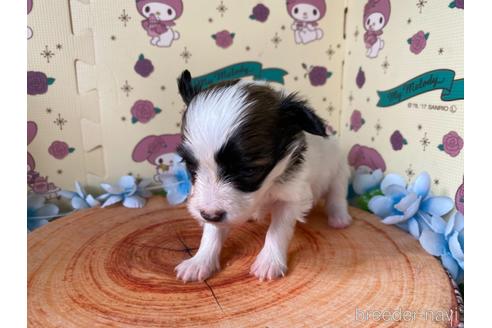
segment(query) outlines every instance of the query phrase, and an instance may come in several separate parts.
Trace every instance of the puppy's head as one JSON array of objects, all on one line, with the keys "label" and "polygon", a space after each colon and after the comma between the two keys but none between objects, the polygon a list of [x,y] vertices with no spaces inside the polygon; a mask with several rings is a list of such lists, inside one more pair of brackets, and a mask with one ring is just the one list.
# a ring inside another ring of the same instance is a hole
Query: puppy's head
[{"label": "puppy's head", "polygon": [[267,192],[273,184],[285,182],[293,176],[303,163],[303,154],[306,149],[304,132],[326,137],[324,122],[301,100],[293,94],[285,95],[264,84],[236,80],[221,83],[205,89],[192,85],[190,72],[184,71],[178,81],[179,91],[187,107],[182,120],[183,142],[178,150],[192,176],[193,188],[188,203],[188,207],[192,215],[199,221],[220,224],[233,224],[246,221],[257,210],[256,206],[266,197]]}]

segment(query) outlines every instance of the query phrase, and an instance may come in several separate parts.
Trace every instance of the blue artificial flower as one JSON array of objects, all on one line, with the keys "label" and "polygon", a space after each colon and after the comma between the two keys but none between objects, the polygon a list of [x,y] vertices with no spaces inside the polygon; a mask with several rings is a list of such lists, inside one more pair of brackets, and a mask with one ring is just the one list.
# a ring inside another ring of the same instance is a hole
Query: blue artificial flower
[{"label": "blue artificial flower", "polygon": [[411,233],[415,238],[419,239],[422,229],[422,222],[427,221],[434,216],[441,217],[451,211],[454,205],[452,198],[441,196],[434,196],[430,194],[430,177],[427,172],[423,172],[416,178],[415,182],[407,187],[403,178],[396,174],[388,174],[381,183],[381,188],[383,195],[375,196],[370,200],[368,206],[371,211],[379,217],[383,218],[382,222],[386,224],[396,224],[401,228]]},{"label": "blue artificial flower", "polygon": [[104,201],[102,207],[106,207],[122,201],[124,206],[130,208],[142,208],[145,204],[145,198],[149,197],[153,194],[145,188],[152,182],[148,179],[141,180],[137,185],[136,179],[132,176],[124,176],[119,179],[117,187],[104,183],[100,186],[107,192],[97,198],[100,201]]},{"label": "blue artificial flower", "polygon": [[100,205],[99,201],[95,199],[91,194],[87,194],[83,186],[77,181],[75,183],[76,192],[69,191],[63,190],[59,192],[59,195],[63,197],[71,200],[71,205],[74,209],[79,210],[81,209],[95,207]]},{"label": "blue artificial flower", "polygon": [[160,175],[160,179],[163,187],[166,192],[167,197],[169,204],[176,205],[181,203],[186,200],[191,191],[191,181],[190,176],[182,159],[178,154],[174,154],[169,170],[167,172]]},{"label": "blue artificial flower", "polygon": [[379,187],[379,185],[383,179],[384,174],[382,170],[380,169],[373,170],[366,166],[359,166],[356,170],[354,176],[352,184],[353,189],[356,194],[361,195],[365,194],[365,193],[375,189]]},{"label": "blue artificial flower", "polygon": [[54,204],[45,204],[45,197],[35,194],[28,194],[27,201],[27,227],[28,231],[32,231],[48,223],[51,218],[57,217],[59,212],[59,208]]},{"label": "blue artificial flower", "polygon": [[461,283],[463,279],[464,267],[464,218],[461,213],[457,212],[450,218],[447,223],[440,216],[432,216],[429,221],[427,220],[422,221],[422,232],[419,238],[420,243],[425,250],[432,255],[440,257],[443,265],[452,276],[457,283]]}]

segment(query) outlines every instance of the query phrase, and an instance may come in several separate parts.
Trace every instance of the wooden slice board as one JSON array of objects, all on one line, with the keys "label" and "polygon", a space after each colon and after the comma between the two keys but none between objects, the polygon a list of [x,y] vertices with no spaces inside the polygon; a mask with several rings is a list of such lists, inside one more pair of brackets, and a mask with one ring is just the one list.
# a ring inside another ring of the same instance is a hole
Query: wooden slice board
[{"label": "wooden slice board", "polygon": [[[202,231],[183,206],[171,208],[162,197],[153,197],[143,209],[128,209],[121,206],[81,211],[53,222],[28,235],[28,322],[30,327],[196,327],[339,327],[450,326],[449,322],[430,321],[420,314],[424,311],[456,311],[457,304],[449,279],[437,259],[427,254],[411,236],[394,227],[381,224],[377,218],[367,212],[351,208],[355,223],[347,229],[337,230],[329,228],[321,211],[314,209],[306,224],[298,224],[289,252],[289,271],[285,278],[269,282],[260,282],[249,274],[249,269],[262,246],[267,224],[251,222],[233,230],[224,247],[221,259],[222,271],[203,283],[183,283],[175,278],[174,267],[196,251]],[[376,320],[374,311],[390,311],[398,321],[398,310],[412,311],[417,315],[408,322]]]}]

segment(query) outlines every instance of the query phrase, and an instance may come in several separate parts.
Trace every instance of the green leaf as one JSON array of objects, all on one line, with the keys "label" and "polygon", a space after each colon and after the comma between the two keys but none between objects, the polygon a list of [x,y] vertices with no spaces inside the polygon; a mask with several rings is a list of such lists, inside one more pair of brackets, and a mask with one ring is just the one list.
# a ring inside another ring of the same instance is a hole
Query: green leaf
[{"label": "green leaf", "polygon": [[134,124],[138,122],[138,119],[136,117],[132,116],[131,122]]},{"label": "green leaf", "polygon": [[232,38],[234,38],[236,34],[234,33],[232,33],[230,34]]},{"label": "green leaf", "polygon": [[55,81],[57,79],[53,78],[49,77],[48,79],[47,77],[47,83],[48,85],[52,85]]},{"label": "green leaf", "polygon": [[165,196],[167,195],[166,191],[162,189],[163,190],[158,190],[152,191],[152,194],[155,195],[160,195]]},{"label": "green leaf", "polygon": [[75,148],[73,147],[69,147],[68,149],[69,153],[73,153],[75,150]]},{"label": "green leaf", "polygon": [[449,8],[456,8],[456,4],[455,1],[453,1],[449,4]]},{"label": "green leaf", "polygon": [[405,145],[409,144],[408,143],[406,139],[403,139],[403,144]]},{"label": "green leaf", "polygon": [[444,145],[443,144],[439,144],[437,147],[439,150],[444,151]]},{"label": "green leaf", "polygon": [[140,54],[138,58],[138,60],[144,60],[145,58],[143,54]]},{"label": "green leaf", "polygon": [[368,202],[367,200],[362,197],[364,196],[358,196],[355,201],[355,203],[356,207],[357,207],[364,210],[368,211]]},{"label": "green leaf", "polygon": [[154,112],[157,114],[163,111],[161,109],[156,107],[155,109],[154,107]]},{"label": "green leaf", "polygon": [[407,38],[407,43],[410,44],[412,43],[412,39],[410,37],[408,40]]},{"label": "green leaf", "polygon": [[365,124],[365,119],[361,119],[361,123],[364,124]]},{"label": "green leaf", "polygon": [[257,20],[256,19],[254,15],[250,15],[249,18],[253,20]]},{"label": "green leaf", "polygon": [[327,71],[327,78],[329,78],[334,74],[332,72]]},{"label": "green leaf", "polygon": [[215,34],[213,35],[210,36],[215,40],[216,39],[216,35]]},{"label": "green leaf", "polygon": [[376,189],[369,192],[369,193],[371,196],[371,198],[378,195],[383,195],[383,194],[382,190],[378,189]]},{"label": "green leaf", "polygon": [[429,37],[430,33],[428,32],[429,33],[425,33],[425,39],[427,40]]},{"label": "green leaf", "polygon": [[355,201],[356,202],[356,206],[364,210],[369,211],[368,204],[371,198],[378,195],[383,195],[382,191],[379,189],[375,189],[370,191],[369,191],[362,195],[357,197]]}]

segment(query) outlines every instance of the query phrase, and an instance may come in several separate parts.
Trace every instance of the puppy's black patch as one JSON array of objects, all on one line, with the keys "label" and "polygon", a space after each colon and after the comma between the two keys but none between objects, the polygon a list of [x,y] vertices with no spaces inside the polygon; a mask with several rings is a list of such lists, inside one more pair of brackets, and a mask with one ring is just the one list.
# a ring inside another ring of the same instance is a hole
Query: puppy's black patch
[{"label": "puppy's black patch", "polygon": [[318,136],[327,137],[325,122],[320,117],[316,115],[313,109],[308,106],[306,101],[299,98],[295,92],[282,99],[280,105],[280,111],[285,118],[286,124],[295,125],[299,129]]},{"label": "puppy's black patch", "polygon": [[191,150],[183,144],[182,144],[180,145],[179,145],[176,151],[178,155],[182,158],[186,165],[187,169],[189,172],[191,176],[192,183],[194,183],[196,176],[196,171],[198,170],[199,164],[198,160],[196,158]]},{"label": "puppy's black patch", "polygon": [[[253,192],[259,189],[267,176],[278,163],[289,154],[292,154],[286,169],[276,181],[285,182],[301,167],[304,161],[304,154],[307,148],[304,132],[326,137],[325,124],[304,101],[295,94],[284,96],[270,87],[263,85],[250,84],[241,87],[246,94],[246,113],[239,126],[215,155],[215,160],[218,165],[218,174],[221,179],[229,181],[239,190],[246,192]],[[187,106],[198,93],[203,94],[204,97],[235,85],[239,80],[226,81],[211,86],[203,90],[199,90],[191,86],[191,75],[185,70],[178,82],[179,90]],[[192,175],[193,180],[199,165],[198,161],[186,147],[180,146],[178,152],[185,162]],[[186,138],[186,110],[182,122],[183,142]]]},{"label": "puppy's black patch", "polygon": [[192,78],[190,73],[188,70],[184,70],[178,80],[178,89],[181,96],[186,105],[188,105],[191,101],[201,90],[200,86],[194,86],[192,83]]},{"label": "puppy's black patch", "polygon": [[304,131],[315,134],[325,136],[324,123],[306,104],[294,95],[283,97],[277,92],[269,87],[258,85],[246,85],[248,107],[246,111],[246,115],[241,124],[228,141],[217,153],[215,157],[219,167],[219,176],[226,181],[231,181],[236,188],[244,192],[254,192],[260,188],[265,178],[277,164],[291,152],[292,154],[287,167],[279,179],[280,182],[288,180],[303,163],[306,146]]},{"label": "puppy's black patch", "polygon": [[247,98],[246,97],[247,104],[246,115],[239,127],[218,152],[216,153],[215,158],[219,168],[219,176],[223,179],[232,182],[236,188],[244,192],[253,192],[258,190],[265,178],[274,166],[276,162],[276,138],[272,138],[272,134],[275,130],[277,125],[276,120],[278,117],[275,108],[279,100],[277,94],[268,88],[256,86],[246,86]]}]

